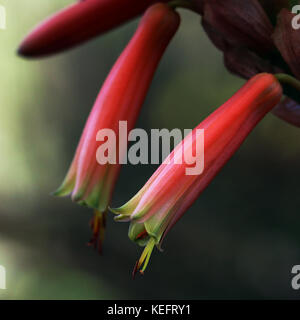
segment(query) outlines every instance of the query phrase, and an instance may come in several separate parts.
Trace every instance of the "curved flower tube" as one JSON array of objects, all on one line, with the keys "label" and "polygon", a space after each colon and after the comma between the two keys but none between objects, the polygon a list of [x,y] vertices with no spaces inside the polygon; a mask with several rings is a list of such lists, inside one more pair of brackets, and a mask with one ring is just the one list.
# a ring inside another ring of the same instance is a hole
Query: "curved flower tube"
[{"label": "curved flower tube", "polygon": [[131,19],[143,13],[148,7],[157,2],[168,2],[164,0],[83,0],[69,6],[50,17],[35,27],[25,38],[18,49],[18,53],[25,57],[39,57],[54,54],[78,45],[122,24]]},{"label": "curved flower tube", "polygon": [[97,150],[101,144],[96,138],[99,130],[104,129],[113,130],[116,135],[116,147],[114,151],[117,159],[121,158],[125,150],[119,151],[120,139],[118,135],[119,121],[127,121],[126,139],[129,131],[133,128],[158,64],[167,46],[177,30],[181,19],[178,14],[166,4],[158,3],[148,9],[142,19],[134,36],[113,67],[100,92],[89,116],[69,171],[61,187],[56,191],[55,195],[64,196],[71,193],[72,199],[80,204],[96,209],[94,220],[92,226],[94,233],[92,243],[96,245],[96,241],[104,227],[105,223],[103,216],[106,213],[120,168],[120,162],[99,164],[96,158]]},{"label": "curved flower tube", "polygon": [[[146,246],[143,253],[134,270],[134,274],[139,270],[143,273],[149,261],[151,253],[155,245],[159,247],[163,239],[172,227],[192,204],[236,151],[259,121],[274,107],[278,104],[282,96],[282,89],[277,79],[272,74],[259,74],[247,82],[235,95],[197,126],[173,151],[157,170],[145,185],[131,200],[121,207],[111,211],[118,215],[115,219],[119,221],[130,221],[129,236],[131,240],[142,246]],[[202,153],[204,160],[204,169],[202,174],[187,175],[186,171],[191,165],[190,156],[186,159],[185,154],[194,154],[200,137],[197,133],[200,129],[204,130],[204,147]],[[175,160],[182,155],[183,149],[185,162],[179,164]]]}]

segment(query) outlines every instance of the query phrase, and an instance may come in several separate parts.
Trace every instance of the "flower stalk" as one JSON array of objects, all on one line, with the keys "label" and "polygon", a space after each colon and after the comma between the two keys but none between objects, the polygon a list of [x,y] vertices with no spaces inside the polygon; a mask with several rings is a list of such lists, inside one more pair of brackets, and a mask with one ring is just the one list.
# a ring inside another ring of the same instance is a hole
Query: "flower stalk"
[{"label": "flower stalk", "polygon": [[195,10],[195,6],[192,0],[173,0],[169,2],[168,1],[168,5],[172,8],[174,9],[179,8],[184,8],[192,10]]},{"label": "flower stalk", "polygon": [[278,73],[280,74],[275,74],[275,76],[281,84],[285,84],[290,86],[294,88],[295,89],[300,92],[300,81],[294,77],[290,75],[282,73]]}]

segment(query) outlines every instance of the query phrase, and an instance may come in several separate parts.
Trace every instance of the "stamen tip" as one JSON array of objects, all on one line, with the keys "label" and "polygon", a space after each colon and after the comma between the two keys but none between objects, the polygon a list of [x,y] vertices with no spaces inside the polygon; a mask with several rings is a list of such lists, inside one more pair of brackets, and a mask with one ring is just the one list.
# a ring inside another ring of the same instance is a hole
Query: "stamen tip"
[{"label": "stamen tip", "polygon": [[137,272],[139,268],[139,261],[136,261],[134,268],[132,272],[132,278],[134,281]]}]

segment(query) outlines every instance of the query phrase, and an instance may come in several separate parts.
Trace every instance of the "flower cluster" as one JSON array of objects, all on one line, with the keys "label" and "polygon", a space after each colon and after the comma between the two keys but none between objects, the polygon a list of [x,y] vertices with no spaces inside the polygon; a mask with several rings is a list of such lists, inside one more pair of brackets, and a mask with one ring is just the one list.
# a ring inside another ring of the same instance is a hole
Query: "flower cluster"
[{"label": "flower cluster", "polygon": [[[136,31],[131,40],[114,65],[102,87],[86,123],[72,163],[65,179],[55,194],[59,196],[71,195],[72,200],[95,210],[92,222],[93,237],[90,243],[101,251],[107,212],[109,210],[116,214],[115,221],[130,221],[129,238],[145,248],[134,269],[133,275],[138,271],[143,273],[149,261],[152,250],[156,245],[159,249],[167,233],[188,209],[236,151],[262,118],[271,110],[281,118],[300,127],[299,84],[296,78],[300,79],[299,59],[300,53],[299,31],[291,29],[291,21],[294,16],[290,11],[293,1],[283,0],[270,1],[246,0],[160,0],[83,0],[64,9],[41,23],[25,38],[19,49],[19,55],[31,58],[53,54],[78,45],[139,15],[143,15]],[[107,128],[116,132],[120,121],[127,121],[127,131],[116,136],[116,147],[112,156],[122,157],[126,150],[120,146],[123,138],[127,139],[128,131],[134,127],[147,92],[159,63],[168,45],[174,36],[180,24],[180,16],[176,11],[176,7],[185,7],[202,16],[202,25],[212,41],[224,54],[225,65],[231,72],[250,80],[230,99],[199,124],[173,151],[155,172],[144,186],[133,198],[120,208],[110,209],[113,192],[120,169],[120,163],[99,163],[96,159],[97,149],[101,143],[96,137],[99,130]],[[198,143],[204,143],[204,148],[199,156],[204,158],[204,167],[200,174],[189,175],[185,172],[195,164],[194,153]],[[182,164],[175,161],[183,154],[186,161]],[[199,130],[204,130],[204,137],[197,134]]]}]

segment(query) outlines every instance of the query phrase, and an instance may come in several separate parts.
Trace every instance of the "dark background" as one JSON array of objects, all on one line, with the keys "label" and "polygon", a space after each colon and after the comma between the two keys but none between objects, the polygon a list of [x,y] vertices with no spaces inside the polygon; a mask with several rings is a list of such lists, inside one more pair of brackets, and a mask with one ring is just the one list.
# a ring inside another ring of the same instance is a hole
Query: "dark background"
[{"label": "dark background", "polygon": [[[7,291],[0,291],[0,299],[233,299],[300,298],[300,293],[291,288],[291,267],[300,263],[300,221],[299,206],[300,150],[299,146],[300,130],[285,123],[270,114],[258,126],[218,176],[169,234],[164,243],[164,253],[155,251],[144,277],[131,278],[131,271],[142,250],[127,238],[127,224],[115,223],[110,214],[103,256],[99,257],[86,243],[90,237],[88,222],[92,212],[75,204],[68,198],[54,198],[50,194],[60,183],[68,168],[87,116],[106,75],[135,30],[136,21],[111,32],[79,48],[49,59],[37,61],[26,61],[16,56],[15,51],[22,38],[37,22],[72,1],[46,0],[0,1],[7,8],[7,30],[0,32],[0,110],[0,265],[5,265],[7,272]],[[156,128],[192,128],[233,94],[245,82],[227,73],[222,62],[222,56],[211,44],[201,29],[199,16],[180,9],[183,21],[179,32],[171,44],[158,70],[139,118],[138,127],[147,129]],[[135,194],[155,170],[154,166],[127,166],[123,167],[113,199],[113,207],[121,205]]]}]

